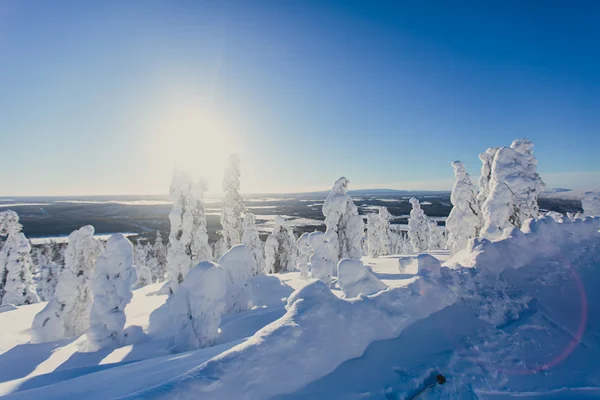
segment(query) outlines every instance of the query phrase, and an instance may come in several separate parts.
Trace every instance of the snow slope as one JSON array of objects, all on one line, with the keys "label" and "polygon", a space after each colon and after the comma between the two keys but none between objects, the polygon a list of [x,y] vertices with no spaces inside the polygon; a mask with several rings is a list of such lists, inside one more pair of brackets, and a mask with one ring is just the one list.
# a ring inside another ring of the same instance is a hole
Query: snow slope
[{"label": "snow slope", "polygon": [[[252,278],[253,310],[224,316],[216,346],[180,354],[170,354],[172,338],[143,337],[137,344],[89,353],[81,352],[81,339],[36,345],[28,344],[28,324],[44,303],[0,311],[0,393],[11,399],[105,399],[109,398],[194,399],[407,399],[440,372],[449,382],[430,391],[419,399],[501,399],[519,396],[544,399],[563,398],[583,399],[600,397],[600,269],[600,218],[559,222],[547,217],[527,224],[522,231],[508,231],[497,241],[474,241],[470,247],[449,259],[447,252],[433,253],[446,264],[438,273],[418,273],[419,262],[401,262],[402,255],[362,261],[388,287],[375,294],[346,299],[338,288],[332,291],[319,281],[301,281],[297,272]],[[166,300],[156,293],[158,284],[135,291],[132,301],[125,310],[128,326],[147,328],[149,314]]]}]

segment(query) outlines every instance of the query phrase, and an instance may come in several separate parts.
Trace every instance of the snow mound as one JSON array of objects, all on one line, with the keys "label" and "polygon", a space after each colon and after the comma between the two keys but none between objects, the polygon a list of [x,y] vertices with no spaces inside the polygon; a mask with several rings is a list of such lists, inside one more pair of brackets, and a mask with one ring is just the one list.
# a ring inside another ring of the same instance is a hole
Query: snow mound
[{"label": "snow mound", "polygon": [[363,264],[360,260],[348,259],[342,259],[338,264],[338,282],[346,298],[356,297],[361,294],[369,295],[374,294],[387,288],[387,286],[371,273]]},{"label": "snow mound", "polygon": [[421,276],[434,276],[436,277],[440,275],[440,269],[441,265],[438,259],[429,254],[422,254],[415,256],[403,257],[398,260],[400,273],[411,273],[415,273]]}]

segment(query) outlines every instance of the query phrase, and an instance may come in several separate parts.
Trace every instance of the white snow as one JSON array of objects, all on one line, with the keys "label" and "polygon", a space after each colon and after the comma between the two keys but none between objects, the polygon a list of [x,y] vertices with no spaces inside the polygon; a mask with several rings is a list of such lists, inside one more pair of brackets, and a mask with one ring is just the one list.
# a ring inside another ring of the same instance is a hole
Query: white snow
[{"label": "white snow", "polygon": [[388,287],[371,273],[363,264],[361,260],[343,259],[338,264],[338,280],[342,291],[347,298],[357,297],[359,294],[372,295]]}]

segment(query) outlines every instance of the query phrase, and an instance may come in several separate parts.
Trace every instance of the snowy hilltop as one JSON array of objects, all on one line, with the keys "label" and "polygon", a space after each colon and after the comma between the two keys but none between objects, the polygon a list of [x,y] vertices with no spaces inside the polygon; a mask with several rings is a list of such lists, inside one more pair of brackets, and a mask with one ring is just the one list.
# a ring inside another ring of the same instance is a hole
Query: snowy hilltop
[{"label": "snowy hilltop", "polygon": [[426,201],[406,197],[411,210],[406,231],[392,225],[393,216],[384,205],[359,210],[352,197],[349,178],[332,179],[332,188],[322,205],[324,231],[305,232],[299,236],[287,215],[273,218],[268,235],[261,235],[254,214],[249,212],[240,193],[243,169],[240,157],[232,154],[224,174],[221,228],[215,241],[208,240],[205,203],[206,184],[187,173],[175,170],[170,190],[172,202],[168,243],[158,231],[153,239],[134,242],[117,233],[103,243],[94,237],[94,227],[87,225],[73,232],[63,248],[48,244],[33,250],[14,211],[0,212],[0,327],[0,395],[10,399],[345,399],[505,399],[523,396],[540,399],[579,399],[600,397],[600,269],[600,192],[587,190],[582,196],[583,213],[565,215],[540,209],[538,199],[545,189],[531,141],[519,138],[506,147],[492,147],[480,153],[481,174],[477,186],[461,160],[450,163],[456,179],[450,199],[453,207],[445,226],[426,214]]}]

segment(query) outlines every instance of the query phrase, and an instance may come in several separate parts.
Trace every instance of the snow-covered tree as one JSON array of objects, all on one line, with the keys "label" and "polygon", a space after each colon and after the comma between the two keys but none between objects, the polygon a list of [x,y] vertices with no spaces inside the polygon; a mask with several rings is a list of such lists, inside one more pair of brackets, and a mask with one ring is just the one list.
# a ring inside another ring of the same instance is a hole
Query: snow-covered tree
[{"label": "snow-covered tree", "polygon": [[[478,194],[469,174],[467,172],[462,161],[453,161],[452,165],[456,179],[451,196],[452,209],[446,223],[448,234],[447,246],[452,255],[461,250],[467,248],[468,239],[478,237],[481,226],[482,217],[477,198]],[[487,152],[480,155],[482,162],[487,163]],[[481,171],[488,168],[485,163]],[[484,187],[482,192],[487,192],[488,188]],[[485,178],[481,184],[487,185]]]},{"label": "snow-covered tree", "polygon": [[72,232],[69,236],[65,255],[65,267],[59,279],[54,296],[42,311],[35,316],[32,327],[32,342],[36,343],[59,340],[83,334],[89,327],[89,319],[92,300],[92,291],[90,285],[91,276],[94,270],[97,257],[105,250],[102,243],[93,237],[94,229],[90,224]]},{"label": "snow-covered tree", "polygon": [[412,208],[408,222],[408,236],[414,252],[422,252],[428,250],[429,241],[428,232],[429,228],[428,223],[428,219],[424,212],[421,208],[419,200],[413,197],[409,200],[412,206]]},{"label": "snow-covered tree", "polygon": [[30,243],[22,232],[9,234],[5,244],[7,257],[6,270],[6,275],[2,300],[2,304],[9,304],[18,305],[31,304],[39,302],[39,298],[36,292],[31,272],[33,264],[30,253],[31,249]]},{"label": "snow-covered tree", "polygon": [[331,278],[334,274],[334,269],[336,268],[337,256],[336,237],[331,230],[325,233],[319,232],[312,232],[309,237],[309,242],[313,250],[309,265],[311,277],[314,279],[319,279],[329,286],[332,284]]},{"label": "snow-covered tree", "polygon": [[183,280],[191,267],[201,261],[207,261],[212,259],[212,252],[208,242],[206,218],[203,198],[207,187],[201,182],[194,182],[188,174],[180,171],[175,171],[170,189],[170,195],[173,201],[173,206],[169,216],[171,227],[167,257],[167,276],[169,280],[164,288],[167,293],[172,293]]},{"label": "snow-covered tree", "polygon": [[368,255],[371,257],[377,257],[391,254],[392,248],[390,225],[391,214],[389,212],[386,207],[379,207],[378,212],[367,215],[367,229],[368,251]]},{"label": "snow-covered tree", "polygon": [[537,161],[533,155],[533,143],[526,139],[518,139],[513,142],[511,146],[498,149],[493,159],[489,194],[482,207],[482,211],[484,218],[484,225],[481,232],[481,236],[490,239],[498,238],[506,228],[515,227],[520,228],[526,219],[538,217],[539,213],[537,199],[543,188],[543,183],[536,171]]},{"label": "snow-covered tree", "polygon": [[228,283],[227,273],[220,265],[210,262],[201,262],[191,269],[183,282],[173,296],[169,298],[166,305],[174,325],[172,330],[175,334],[175,350],[182,352],[214,345],[218,332],[222,316],[225,311],[227,302],[226,298]]},{"label": "snow-covered tree", "polygon": [[239,192],[240,190],[240,157],[236,154],[231,154],[225,172],[223,180],[223,192],[221,220],[223,238],[225,247],[228,249],[236,245],[240,244],[243,232],[242,219],[242,215],[245,209],[242,197]]},{"label": "snow-covered tree", "polygon": [[272,233],[268,236],[265,247],[265,260],[266,264],[265,269],[266,273],[275,273],[294,270],[296,266],[297,254],[296,239],[292,229],[281,216],[276,216],[274,220],[274,225]]},{"label": "snow-covered tree", "polygon": [[152,265],[153,278],[155,282],[162,282],[165,278],[167,262],[167,250],[164,244],[163,239],[159,231],[156,232],[156,237],[153,249],[155,264]]},{"label": "snow-covered tree", "polygon": [[342,177],[335,182],[333,187],[326,199],[323,206],[323,213],[325,217],[325,224],[338,258],[352,258],[359,259],[362,255],[362,242],[364,235],[364,222],[362,218],[358,213],[358,210],[351,197],[347,193],[349,179]]},{"label": "snow-covered tree", "polygon": [[53,297],[59,277],[60,269],[58,265],[54,260],[56,259],[54,243],[45,243],[42,248],[39,249],[37,260],[40,273],[38,284],[38,295],[42,301],[48,301]]},{"label": "snow-covered tree", "polygon": [[126,320],[124,310],[131,300],[132,296],[131,286],[137,281],[136,270],[133,264],[133,247],[129,240],[122,234],[115,234],[110,237],[106,244],[106,249],[97,260],[91,283],[92,290],[94,295],[90,315],[90,326],[88,332],[88,339],[97,348],[120,344],[122,337],[122,333]]},{"label": "snow-covered tree", "polygon": [[[477,202],[480,210],[482,209],[482,206],[489,194],[490,190],[490,185],[492,170],[492,166],[494,157],[498,150],[498,147],[491,147],[484,152],[479,154],[479,158],[482,162],[481,173],[479,180],[479,191],[476,197]],[[480,219],[482,220],[481,225],[483,225],[483,216],[480,211]]]},{"label": "snow-covered tree", "polygon": [[584,197],[582,201],[583,216],[600,216],[600,192],[587,191],[589,192],[585,192]]},{"label": "snow-covered tree", "polygon": [[138,240],[135,245],[134,250],[134,264],[138,267],[144,267],[146,266],[147,256],[147,250],[148,250],[147,246],[143,245],[140,240]]},{"label": "snow-covered tree", "polygon": [[445,239],[441,229],[440,230],[436,221],[429,218],[428,223],[428,250],[437,250],[442,249],[446,247]]},{"label": "snow-covered tree", "polygon": [[256,226],[255,215],[252,213],[247,213],[243,222],[243,227],[242,244],[245,244],[253,253],[256,264],[255,270],[253,271],[253,275],[262,274],[265,272],[265,259],[263,243],[260,239],[258,227]]},{"label": "snow-covered tree", "polygon": [[300,270],[300,277],[303,279],[309,279],[309,261],[312,254],[312,248],[309,242],[309,233],[305,232],[298,238],[297,242],[298,254],[297,265],[297,269]]},{"label": "snow-covered tree", "polygon": [[17,213],[11,210],[0,212],[0,238],[6,238],[0,251],[0,301],[4,295],[4,290],[8,273],[7,266],[12,247],[8,242],[11,235],[15,235],[21,232],[22,226],[19,222],[19,218]]},{"label": "snow-covered tree", "polygon": [[256,269],[256,263],[253,253],[250,248],[242,244],[233,247],[220,258],[219,263],[226,271],[228,276],[228,284],[226,302],[226,312],[237,312],[246,311],[251,308],[252,288],[250,283],[250,279]]},{"label": "snow-covered tree", "polygon": [[153,283],[152,273],[148,267],[141,265],[143,266],[135,266],[136,274],[136,280],[132,286],[136,289],[142,288],[148,285]]}]

